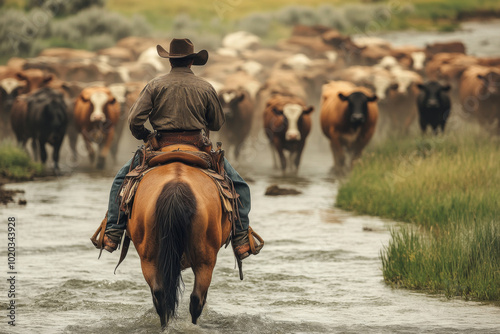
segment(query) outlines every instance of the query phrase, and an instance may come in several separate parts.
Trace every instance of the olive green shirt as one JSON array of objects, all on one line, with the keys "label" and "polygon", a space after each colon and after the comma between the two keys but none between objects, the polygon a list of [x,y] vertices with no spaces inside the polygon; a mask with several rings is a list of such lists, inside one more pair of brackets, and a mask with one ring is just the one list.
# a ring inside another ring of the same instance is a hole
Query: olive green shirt
[{"label": "olive green shirt", "polygon": [[215,90],[212,85],[203,79],[198,77],[188,67],[174,67],[169,73],[153,79],[145,86],[137,100],[131,108],[129,118],[130,130],[136,139],[145,139],[150,132],[144,126],[148,118],[154,130],[161,131],[179,131],[208,129],[212,131],[218,131],[224,123],[225,119],[219,99]]}]

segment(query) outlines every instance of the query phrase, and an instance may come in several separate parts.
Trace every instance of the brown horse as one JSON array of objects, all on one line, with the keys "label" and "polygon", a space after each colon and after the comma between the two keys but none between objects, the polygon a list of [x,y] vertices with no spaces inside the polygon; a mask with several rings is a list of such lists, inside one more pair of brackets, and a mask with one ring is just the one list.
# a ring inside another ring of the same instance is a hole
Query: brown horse
[{"label": "brown horse", "polygon": [[160,319],[162,328],[166,327],[169,320],[175,313],[181,291],[181,270],[191,267],[195,276],[194,286],[190,299],[190,311],[194,325],[203,309],[219,249],[224,245],[230,234],[231,226],[227,216],[222,210],[220,197],[216,185],[208,176],[198,169],[179,162],[174,162],[156,168],[145,175],[137,190],[127,230],[140,257],[143,274],[151,289],[154,304]]}]

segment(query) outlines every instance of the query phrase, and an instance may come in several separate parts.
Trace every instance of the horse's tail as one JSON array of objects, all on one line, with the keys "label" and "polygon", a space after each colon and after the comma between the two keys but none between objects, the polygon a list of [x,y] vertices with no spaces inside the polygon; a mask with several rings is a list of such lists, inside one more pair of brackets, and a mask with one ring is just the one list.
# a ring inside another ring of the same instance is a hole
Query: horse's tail
[{"label": "horse's tail", "polygon": [[155,210],[156,220],[156,231],[158,239],[159,251],[158,257],[157,280],[158,286],[153,291],[158,313],[163,318],[166,313],[168,323],[170,317],[174,316],[182,289],[183,284],[181,274],[181,259],[185,249],[192,218],[196,211],[196,199],[189,185],[177,181],[173,181],[166,184],[163,188],[157,201]]}]

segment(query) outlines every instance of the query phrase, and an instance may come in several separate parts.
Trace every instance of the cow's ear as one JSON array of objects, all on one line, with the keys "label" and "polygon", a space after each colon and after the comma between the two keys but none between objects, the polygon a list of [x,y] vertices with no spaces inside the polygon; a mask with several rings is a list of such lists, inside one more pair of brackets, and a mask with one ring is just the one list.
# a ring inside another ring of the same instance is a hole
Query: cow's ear
[{"label": "cow's ear", "polygon": [[369,96],[367,100],[369,101],[367,102],[373,102],[377,100],[378,99],[377,95],[374,94],[374,95],[370,97]]},{"label": "cow's ear", "polygon": [[417,87],[421,90],[424,90],[425,88],[425,86],[424,85],[419,83],[418,85],[417,83]]},{"label": "cow's ear", "polygon": [[348,97],[341,93],[339,93],[338,96],[340,99],[340,100],[345,101],[349,100],[348,99]]},{"label": "cow's ear", "polygon": [[23,72],[17,72],[16,75],[17,79],[21,80],[22,81],[27,81],[28,78],[25,76]]},{"label": "cow's ear", "polygon": [[90,96],[84,92],[83,91],[80,95],[80,99],[84,102],[89,102],[90,98]]},{"label": "cow's ear", "polygon": [[312,106],[307,107],[305,110],[304,108],[303,114],[309,114],[314,111],[314,107]]},{"label": "cow's ear", "polygon": [[272,110],[274,114],[278,115],[282,115],[283,113],[283,112],[275,107],[273,107]]},{"label": "cow's ear", "polygon": [[452,87],[448,84],[447,84],[442,87],[442,91],[449,91],[451,88]]},{"label": "cow's ear", "polygon": [[243,92],[239,92],[237,98],[238,102],[244,101],[242,100],[245,98],[245,94]]},{"label": "cow's ear", "polygon": [[46,83],[50,82],[52,79],[53,81],[54,75],[50,73],[47,74],[45,74],[44,77],[43,82]]},{"label": "cow's ear", "polygon": [[477,77],[479,79],[486,83],[488,81],[486,77],[480,74],[478,74]]}]

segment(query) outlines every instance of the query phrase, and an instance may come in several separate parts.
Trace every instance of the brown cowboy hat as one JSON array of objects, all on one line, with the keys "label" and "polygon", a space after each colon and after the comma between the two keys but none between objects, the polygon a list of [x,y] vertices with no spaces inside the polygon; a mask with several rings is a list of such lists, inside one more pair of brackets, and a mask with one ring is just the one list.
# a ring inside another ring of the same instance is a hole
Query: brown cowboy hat
[{"label": "brown cowboy hat", "polygon": [[192,42],[188,39],[174,39],[170,42],[170,52],[168,52],[161,46],[157,44],[157,51],[160,57],[167,58],[193,58],[194,60],[193,65],[203,65],[207,63],[208,57],[208,53],[206,50],[202,50],[197,53],[194,53],[194,47]]}]

